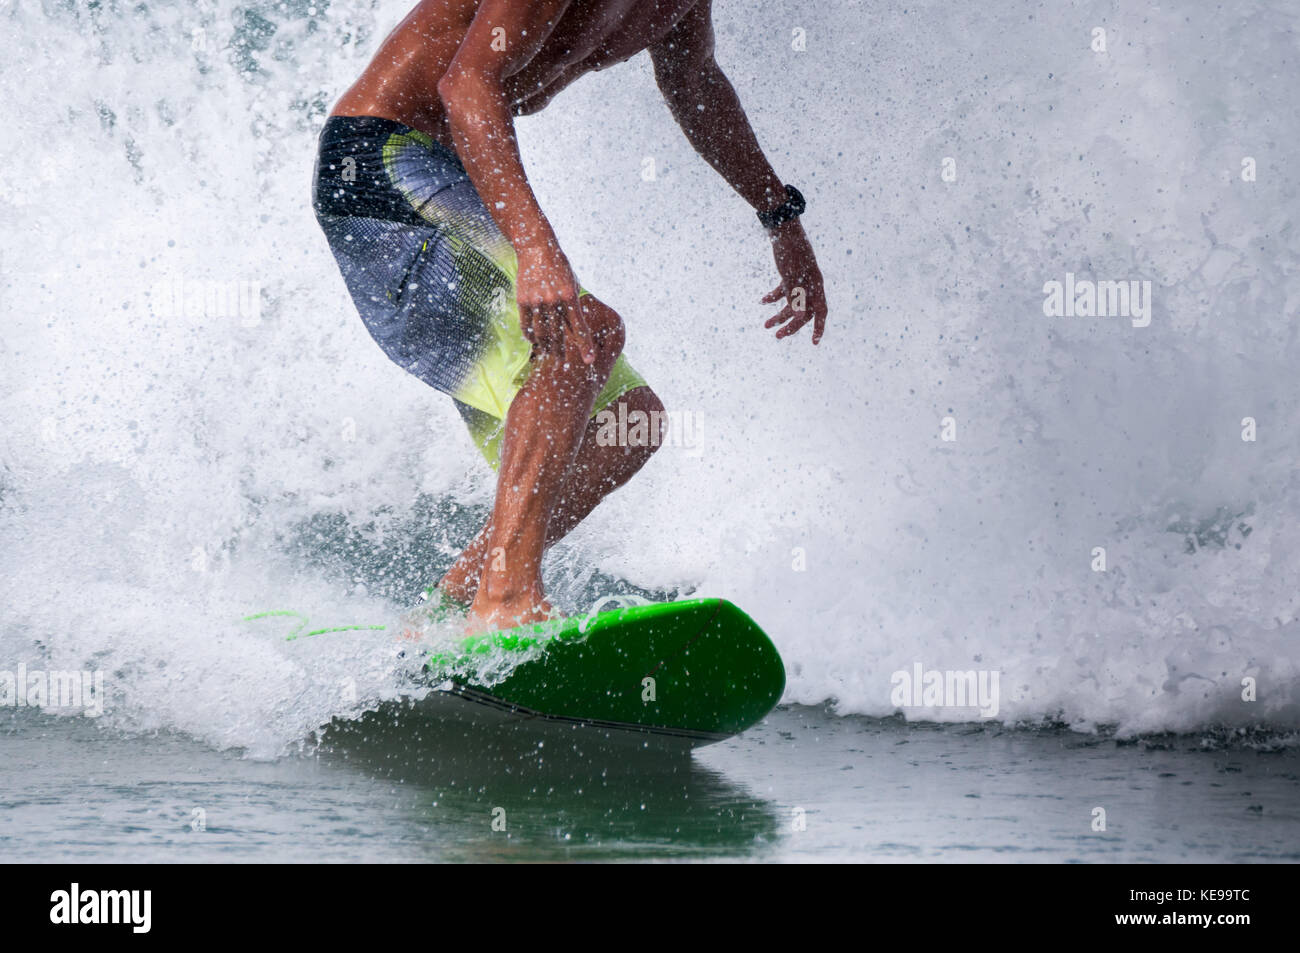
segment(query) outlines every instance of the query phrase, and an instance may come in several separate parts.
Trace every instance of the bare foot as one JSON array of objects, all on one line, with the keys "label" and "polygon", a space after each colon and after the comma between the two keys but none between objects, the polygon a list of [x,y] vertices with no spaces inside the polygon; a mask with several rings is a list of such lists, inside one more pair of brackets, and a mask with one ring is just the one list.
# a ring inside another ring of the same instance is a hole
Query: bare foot
[{"label": "bare foot", "polygon": [[476,633],[502,630],[558,618],[559,614],[543,596],[529,596],[517,599],[481,605],[486,600],[476,599],[467,620],[467,633]]},{"label": "bare foot", "polygon": [[457,561],[437,584],[436,589],[441,591],[444,596],[460,604],[468,605],[473,602],[477,593],[477,576],[482,567],[473,570]]}]

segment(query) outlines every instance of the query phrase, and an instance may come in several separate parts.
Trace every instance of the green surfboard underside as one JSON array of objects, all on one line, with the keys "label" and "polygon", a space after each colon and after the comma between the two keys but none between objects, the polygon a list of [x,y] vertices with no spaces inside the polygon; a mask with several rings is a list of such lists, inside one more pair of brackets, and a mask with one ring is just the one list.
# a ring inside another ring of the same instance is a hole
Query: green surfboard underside
[{"label": "green surfboard underside", "polygon": [[[482,702],[549,718],[682,736],[705,742],[736,734],[761,720],[778,703],[785,685],[784,666],[773,644],[755,622],[730,602],[720,599],[698,599],[632,607],[548,622],[466,638],[454,652],[431,655],[424,669],[433,680],[453,683],[453,690]],[[500,680],[476,677],[475,671],[498,669],[515,654],[522,660]]]}]

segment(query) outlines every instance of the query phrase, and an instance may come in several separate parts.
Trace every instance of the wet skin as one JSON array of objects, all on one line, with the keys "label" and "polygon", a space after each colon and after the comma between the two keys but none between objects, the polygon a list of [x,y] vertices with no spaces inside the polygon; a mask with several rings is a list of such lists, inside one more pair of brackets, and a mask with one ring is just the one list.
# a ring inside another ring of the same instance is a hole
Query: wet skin
[{"label": "wet skin", "polygon": [[[335,105],[332,115],[375,115],[414,127],[454,150],[519,260],[516,290],[522,332],[532,344],[532,372],[507,413],[495,503],[487,524],[439,584],[446,596],[471,604],[469,623],[472,629],[497,629],[550,616],[541,578],[542,554],[645,463],[655,447],[597,446],[589,417],[595,400],[623,346],[623,323],[617,312],[588,295],[579,302],[576,278],[526,178],[513,128],[513,117],[537,112],[574,80],[648,50],[664,100],[696,151],[756,210],[772,209],[785,201],[784,185],[763,155],[734,90],[715,61],[710,0],[424,0],[388,36],[363,74]],[[823,334],[826,311],[822,277],[804,231],[796,218],[768,232],[781,282],[763,300],[785,304],[766,324],[781,339],[812,323],[814,345]],[[621,398],[633,410],[663,410],[657,395],[640,387]]]}]

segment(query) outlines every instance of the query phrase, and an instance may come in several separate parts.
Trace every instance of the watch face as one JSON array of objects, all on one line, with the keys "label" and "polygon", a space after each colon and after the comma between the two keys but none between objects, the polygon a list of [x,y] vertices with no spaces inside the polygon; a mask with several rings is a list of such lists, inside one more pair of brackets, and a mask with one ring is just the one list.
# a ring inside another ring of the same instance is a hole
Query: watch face
[{"label": "watch face", "polygon": [[772,228],[799,216],[805,211],[806,203],[803,196],[794,186],[786,185],[785,187],[787,198],[784,203],[770,210],[758,212],[757,216],[762,224],[768,228]]}]

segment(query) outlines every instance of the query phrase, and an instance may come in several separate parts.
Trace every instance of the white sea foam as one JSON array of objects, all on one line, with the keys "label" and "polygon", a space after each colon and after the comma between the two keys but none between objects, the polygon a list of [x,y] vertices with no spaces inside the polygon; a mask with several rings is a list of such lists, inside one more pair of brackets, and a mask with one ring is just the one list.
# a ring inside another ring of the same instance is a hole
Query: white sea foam
[{"label": "white sea foam", "polygon": [[[660,103],[646,58],[583,80],[520,128],[528,169],[584,284],[625,316],[629,358],[696,428],[691,448],[671,446],[555,554],[558,562],[583,557],[642,587],[692,586],[732,598],[768,628],[789,664],[788,702],[834,701],[842,713],[888,714],[892,672],[912,668],[1000,671],[1000,717],[1149,731],[1241,724],[1300,725],[1298,302],[1297,186],[1284,151],[1300,134],[1299,109],[1279,76],[1295,56],[1296,16],[1281,0],[1202,10],[1012,3],[959,10],[933,0],[903,7],[844,3],[717,5],[719,54],[779,172],[809,196],[807,223],[828,282],[832,316],[824,343],[771,340],[758,299],[775,281],[766,242],[747,208],[692,154]],[[325,110],[403,11],[403,4],[98,4],[10,1],[0,17],[17,55],[0,64],[2,306],[0,472],[1,661],[107,672],[108,724],[182,730],[215,744],[275,755],[332,715],[353,713],[396,691],[409,660],[392,640],[358,631],[285,642],[286,620],[240,621],[260,609],[293,608],[319,627],[385,621],[396,607],[361,584],[341,585],[284,544],[311,515],[340,515],[376,546],[421,494],[487,500],[491,484],[448,402],[387,361],[357,319],[308,205],[312,147]],[[1043,286],[1070,275],[1095,281],[1151,281],[1150,326],[1121,317],[1044,317]],[[248,312],[158,306],[154,289],[257,286]],[[910,708],[907,717],[964,718],[969,714]],[[1107,29],[1107,53],[1090,50],[1092,28]],[[1241,701],[1245,677],[1257,679],[1257,701]]]}]

